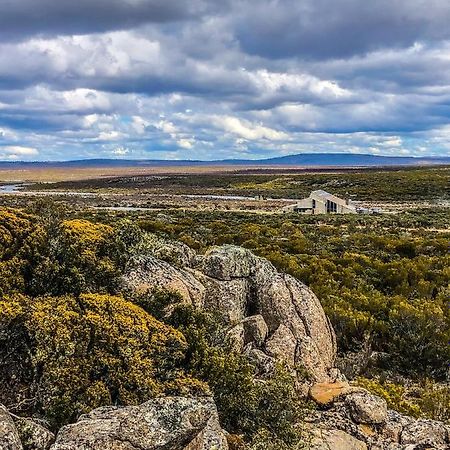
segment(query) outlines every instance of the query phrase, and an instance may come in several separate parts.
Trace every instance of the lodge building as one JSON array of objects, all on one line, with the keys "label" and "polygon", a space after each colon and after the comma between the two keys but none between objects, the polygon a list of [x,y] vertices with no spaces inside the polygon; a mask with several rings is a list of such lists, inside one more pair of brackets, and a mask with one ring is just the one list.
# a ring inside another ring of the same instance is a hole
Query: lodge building
[{"label": "lodge building", "polygon": [[356,206],[349,200],[342,199],[323,190],[315,190],[317,191],[312,191],[309,197],[301,200],[298,203],[284,207],[283,211],[287,213],[290,212],[295,212],[305,214],[354,214],[358,213]]}]

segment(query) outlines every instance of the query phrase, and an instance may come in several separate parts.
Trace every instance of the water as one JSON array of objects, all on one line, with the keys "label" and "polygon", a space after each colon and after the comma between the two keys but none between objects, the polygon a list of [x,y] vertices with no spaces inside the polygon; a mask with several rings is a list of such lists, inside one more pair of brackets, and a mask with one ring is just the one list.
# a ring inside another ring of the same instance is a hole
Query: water
[{"label": "water", "polygon": [[250,200],[255,200],[255,197],[238,196],[232,195],[222,195],[202,194],[181,194],[180,197],[183,197],[192,199],[201,198],[215,200],[235,200],[239,201]]},{"label": "water", "polygon": [[7,184],[5,185],[0,185],[0,193],[17,193],[21,191],[22,188],[23,190],[23,185],[21,184]]}]

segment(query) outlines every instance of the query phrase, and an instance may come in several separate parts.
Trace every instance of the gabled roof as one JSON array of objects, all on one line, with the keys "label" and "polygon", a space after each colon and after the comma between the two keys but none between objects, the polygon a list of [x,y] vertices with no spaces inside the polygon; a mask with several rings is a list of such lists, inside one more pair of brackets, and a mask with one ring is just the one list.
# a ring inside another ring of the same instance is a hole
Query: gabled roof
[{"label": "gabled roof", "polygon": [[337,197],[323,190],[316,190],[311,192],[310,196],[315,195],[321,197],[322,197],[325,199],[329,199],[331,200],[337,198]]}]

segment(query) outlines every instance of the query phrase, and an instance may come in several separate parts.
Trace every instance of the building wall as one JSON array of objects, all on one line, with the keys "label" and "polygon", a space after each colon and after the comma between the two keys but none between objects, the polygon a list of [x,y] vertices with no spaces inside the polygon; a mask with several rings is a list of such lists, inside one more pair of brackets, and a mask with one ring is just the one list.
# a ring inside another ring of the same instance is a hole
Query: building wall
[{"label": "building wall", "polygon": [[[310,197],[301,200],[296,204],[284,208],[284,211],[289,212],[297,212],[303,214],[325,214],[329,213],[336,214],[352,214],[357,213],[356,209],[353,205],[349,205],[347,201],[339,198],[333,195],[322,196],[319,192],[315,192],[310,193]],[[335,211],[329,211],[327,205],[327,199],[335,204]]]}]

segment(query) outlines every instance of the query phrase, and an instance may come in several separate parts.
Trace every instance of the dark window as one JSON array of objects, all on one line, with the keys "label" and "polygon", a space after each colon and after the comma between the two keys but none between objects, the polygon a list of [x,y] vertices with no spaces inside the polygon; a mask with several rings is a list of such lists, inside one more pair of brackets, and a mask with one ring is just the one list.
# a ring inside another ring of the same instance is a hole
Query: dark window
[{"label": "dark window", "polygon": [[337,212],[337,205],[336,203],[329,200],[327,200],[326,205],[327,213],[330,213]]}]

